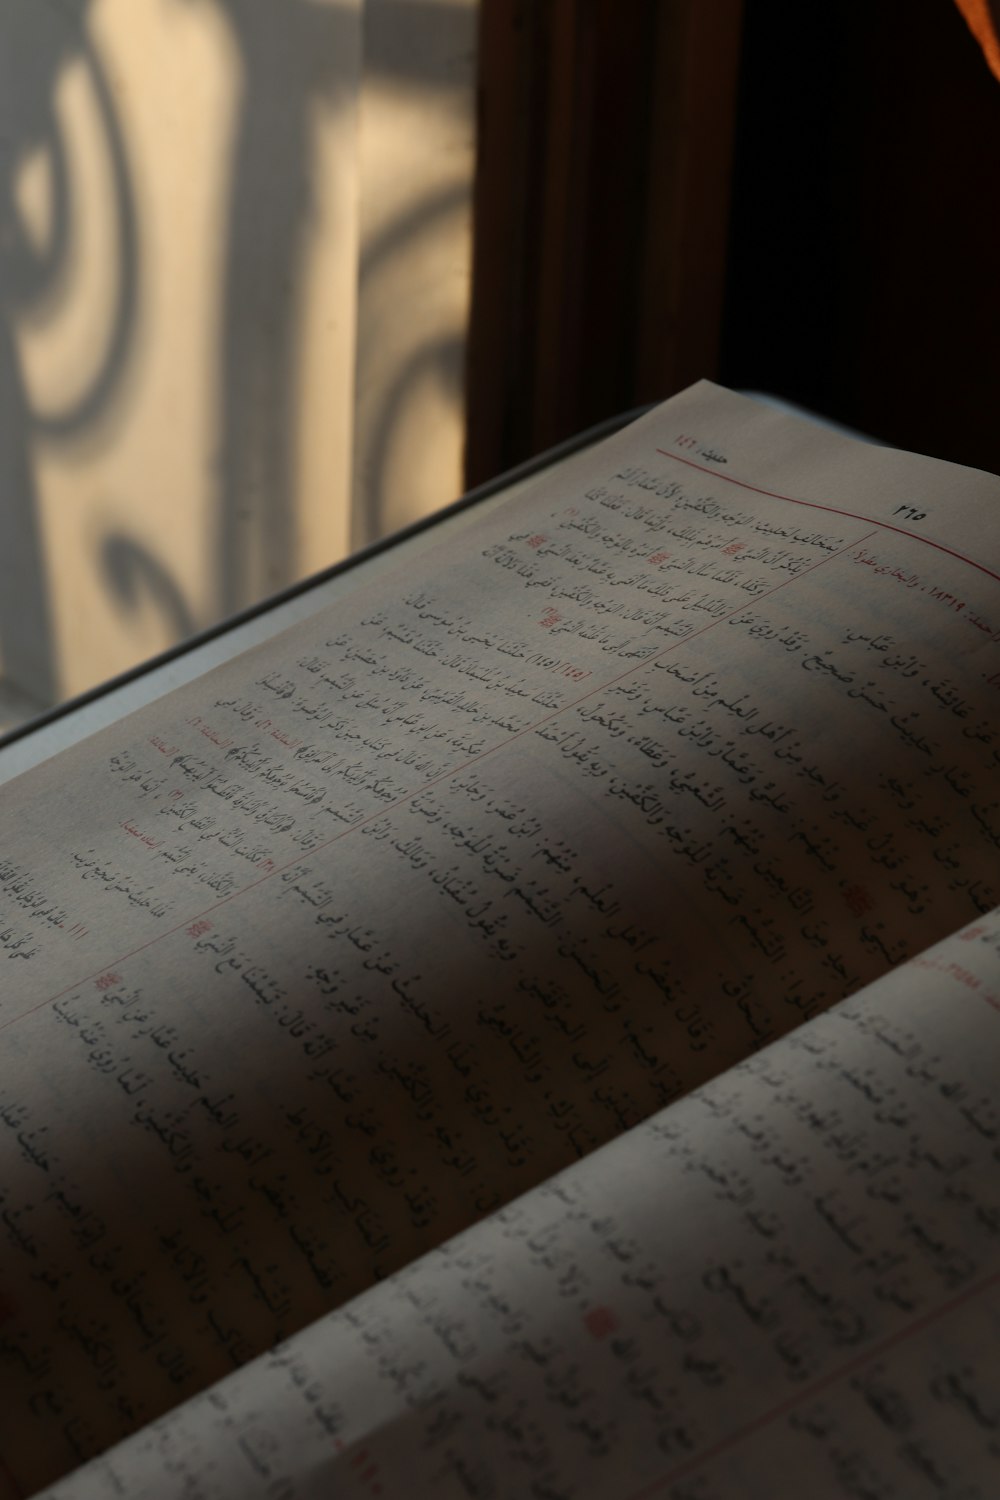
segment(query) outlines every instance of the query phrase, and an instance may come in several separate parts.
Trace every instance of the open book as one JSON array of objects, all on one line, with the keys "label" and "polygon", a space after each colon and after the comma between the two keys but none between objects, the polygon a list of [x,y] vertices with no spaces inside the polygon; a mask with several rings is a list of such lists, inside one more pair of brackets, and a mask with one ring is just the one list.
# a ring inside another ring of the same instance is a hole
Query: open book
[{"label": "open book", "polygon": [[701,383],[464,531],[462,536],[4,787],[0,822],[0,1494],[72,1497],[485,1497],[984,1496],[1000,1494],[1000,887],[1000,480],[845,439]]}]

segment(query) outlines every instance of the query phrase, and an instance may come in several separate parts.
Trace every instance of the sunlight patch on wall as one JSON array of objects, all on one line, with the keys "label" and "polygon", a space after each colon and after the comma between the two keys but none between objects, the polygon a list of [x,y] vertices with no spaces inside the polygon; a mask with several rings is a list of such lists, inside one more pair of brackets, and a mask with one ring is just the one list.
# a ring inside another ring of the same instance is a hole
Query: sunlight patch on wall
[{"label": "sunlight patch on wall", "polygon": [[15,172],[13,194],[15,211],[27,239],[36,255],[41,256],[51,249],[55,224],[55,166],[52,149],[48,144],[39,143],[28,147]]},{"label": "sunlight patch on wall", "polygon": [[[37,296],[21,305],[16,322],[18,351],[31,408],[43,419],[73,405],[87,389],[113,323],[121,278],[115,185],[100,106],[91,69],[82,57],[65,63],[53,90],[54,133],[65,161],[64,203],[56,204],[55,146],[47,141],[29,144],[15,180],[15,203],[39,260],[56,251],[53,274],[39,283]],[[57,247],[52,242],[56,218],[65,219],[64,243]]]},{"label": "sunlight patch on wall", "polygon": [[0,31],[12,44],[0,61],[0,431],[0,690],[43,702],[75,693],[344,555],[350,547],[451,499],[460,487],[463,431],[462,368],[471,249],[475,0],[78,0],[72,7],[0,0]]}]

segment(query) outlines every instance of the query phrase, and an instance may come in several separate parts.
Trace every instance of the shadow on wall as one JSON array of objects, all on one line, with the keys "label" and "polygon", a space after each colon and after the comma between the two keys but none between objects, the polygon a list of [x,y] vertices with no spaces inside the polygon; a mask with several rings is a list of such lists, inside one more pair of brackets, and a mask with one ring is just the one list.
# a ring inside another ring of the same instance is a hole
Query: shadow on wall
[{"label": "shadow on wall", "polygon": [[[137,286],[136,225],[126,154],[109,84],[99,58],[89,43],[84,23],[89,0],[69,0],[58,8],[23,1],[3,6],[4,45],[0,57],[0,447],[0,671],[38,704],[51,703],[57,691],[57,674],[32,459],[32,446],[39,438],[71,440],[100,418],[124,372],[134,320]],[[59,70],[74,56],[84,62],[103,133],[113,187],[117,245],[117,292],[103,348],[96,354],[87,382],[61,410],[37,410],[28,400],[13,332],[23,311],[58,301],[70,254],[73,198],[65,146],[54,111],[54,87]],[[48,231],[42,244],[33,238],[22,221],[17,202],[17,172],[28,153],[44,150],[50,171]]]},{"label": "shadow on wall", "polygon": [[[41,498],[34,455],[39,442],[70,460],[126,393],[146,355],[141,324],[158,244],[142,242],[144,181],[137,169],[141,144],[125,139],[131,79],[109,79],[89,27],[113,12],[97,0],[0,0],[0,29],[4,37],[0,79],[0,432],[0,677],[45,704],[60,693],[56,616],[41,524],[53,511]],[[198,573],[199,592],[150,541],[150,527],[104,523],[77,568],[92,568],[127,633],[141,614],[154,614],[173,640],[280,587],[294,577],[304,308],[304,263],[316,208],[315,110],[346,116],[356,103],[362,42],[358,6],[300,0],[160,0],[156,15],[198,13],[221,25],[236,56],[239,81],[230,122],[218,274],[214,401],[209,440],[212,557]],[[24,319],[64,312],[80,195],[56,102],[58,79],[69,64],[84,67],[99,121],[115,247],[114,296],[98,349],[88,350],[86,383],[61,410],[40,410],[19,351],[18,330]],[[391,524],[383,462],[404,419],[408,391],[429,380],[456,401],[457,339],[437,336],[409,357],[381,395],[370,443],[363,513],[355,519],[354,536],[366,539]],[[371,274],[438,215],[455,212],[460,193],[403,216],[377,236],[366,265]],[[24,224],[17,177],[30,153],[42,152],[48,163],[46,227],[41,237]],[[409,0],[410,24],[446,25],[457,9],[438,0]],[[420,59],[393,56],[385,82],[412,84]],[[419,80],[421,88],[455,84],[427,67]],[[144,495],[128,493],[137,521],[143,517]],[[189,601],[203,597],[215,603],[202,609]]]},{"label": "shadow on wall", "polygon": [[238,43],[242,66],[242,99],[232,162],[221,377],[224,391],[218,570],[222,614],[230,613],[290,580],[294,562],[289,500],[294,491],[297,344],[301,330],[297,304],[305,240],[311,214],[314,177],[310,147],[310,116],[316,97],[342,107],[355,83],[356,21],[353,12],[300,0],[209,0],[226,13]]},{"label": "shadow on wall", "polygon": [[[401,490],[405,495],[404,481],[392,472],[406,452],[406,420],[413,392],[429,385],[439,392],[445,404],[459,406],[463,398],[464,330],[424,337],[398,361],[387,387],[381,389],[364,446],[356,455],[363,482],[357,486],[351,534],[352,548],[359,548],[405,525],[414,516],[396,511]],[[435,230],[463,212],[466,200],[465,186],[457,185],[426,199],[412,210],[395,218],[363,252],[360,270],[361,286],[374,289],[373,301],[384,308],[387,320],[393,317],[391,291],[395,269],[425,241],[433,238]],[[384,331],[376,326],[368,336],[377,343]],[[388,297],[379,296],[380,283],[388,287]],[[442,496],[442,503],[454,497]]]},{"label": "shadow on wall", "polygon": [[101,554],[101,575],[108,589],[128,612],[137,613],[147,602],[151,602],[167,623],[172,638],[179,641],[195,633],[197,625],[181,591],[170,573],[148,550],[127,537],[110,534],[104,541]]},{"label": "shadow on wall", "polygon": [[[445,97],[455,89],[456,54],[474,52],[475,8],[443,0],[362,0],[362,10],[303,0],[186,0],[196,4],[212,4],[225,13],[239,47],[243,85],[231,173],[222,373],[224,403],[218,568],[223,614],[250,604],[295,577],[294,497],[303,328],[301,292],[316,186],[310,125],[318,102],[342,118],[355,100],[363,60],[365,84]],[[348,532],[352,546],[359,547],[414,518],[392,506],[389,457],[406,442],[408,409],[415,391],[431,382],[456,409],[460,404],[464,329],[421,336],[421,308],[392,299],[392,270],[402,259],[425,253],[429,235],[464,210],[470,186],[464,180],[393,217],[362,250],[355,283],[362,298],[386,310],[385,324],[376,316],[358,331],[365,344],[394,344],[392,325],[408,323],[417,348],[399,349],[389,381],[375,374],[376,402],[353,457],[362,481],[356,484]]]}]

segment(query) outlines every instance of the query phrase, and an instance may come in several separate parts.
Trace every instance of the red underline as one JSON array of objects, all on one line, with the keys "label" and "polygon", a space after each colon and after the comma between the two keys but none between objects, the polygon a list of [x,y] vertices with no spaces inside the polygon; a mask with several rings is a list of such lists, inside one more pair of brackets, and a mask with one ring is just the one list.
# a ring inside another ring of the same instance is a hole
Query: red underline
[{"label": "red underline", "polygon": [[1000,574],[980,563],[944,545],[919,534],[877,519],[863,513],[856,513],[824,503],[812,502],[765,489],[696,462],[670,450],[656,448],[656,452],[720,480],[731,483],[749,491],[797,505],[865,522],[932,547],[982,572],[999,583]]}]

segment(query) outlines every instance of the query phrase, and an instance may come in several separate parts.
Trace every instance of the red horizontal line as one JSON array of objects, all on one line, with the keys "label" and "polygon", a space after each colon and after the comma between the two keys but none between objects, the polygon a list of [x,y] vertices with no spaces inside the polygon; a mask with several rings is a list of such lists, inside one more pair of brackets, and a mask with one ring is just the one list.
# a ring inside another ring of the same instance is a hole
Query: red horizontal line
[{"label": "red horizontal line", "polygon": [[1000,574],[980,563],[942,544],[919,534],[883,521],[879,521],[866,514],[852,512],[824,503],[812,502],[765,489],[696,462],[669,450],[657,448],[656,452],[720,480],[734,484],[744,489],[806,508],[814,509],[865,522],[922,543],[950,556],[982,572],[1000,583]]}]

